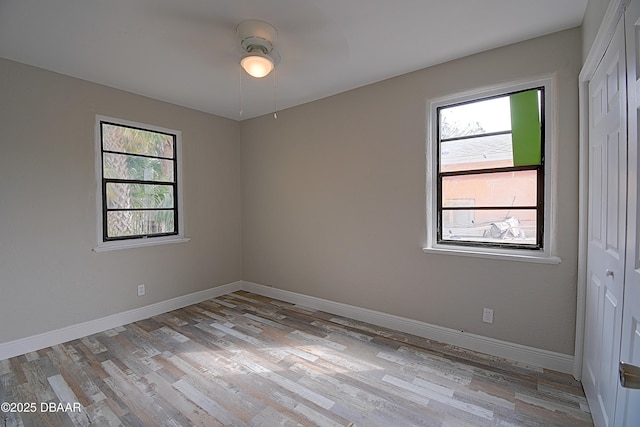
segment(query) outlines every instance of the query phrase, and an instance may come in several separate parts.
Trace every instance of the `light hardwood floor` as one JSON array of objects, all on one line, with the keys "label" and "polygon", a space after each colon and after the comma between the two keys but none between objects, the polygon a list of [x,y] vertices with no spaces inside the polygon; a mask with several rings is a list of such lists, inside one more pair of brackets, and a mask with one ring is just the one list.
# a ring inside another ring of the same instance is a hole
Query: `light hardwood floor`
[{"label": "light hardwood floor", "polygon": [[[592,426],[581,384],[568,375],[511,363],[506,361],[245,292],[236,292],[162,315],[32,353],[0,361],[0,402],[36,403],[35,413],[2,412],[5,426],[123,425],[128,426],[373,426]],[[42,403],[71,411],[43,411]]]}]

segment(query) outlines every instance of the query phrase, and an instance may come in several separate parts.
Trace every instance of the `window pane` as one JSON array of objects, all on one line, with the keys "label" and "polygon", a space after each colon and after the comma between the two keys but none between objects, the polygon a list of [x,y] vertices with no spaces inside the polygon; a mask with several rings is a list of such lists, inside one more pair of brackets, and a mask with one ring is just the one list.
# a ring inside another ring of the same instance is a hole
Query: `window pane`
[{"label": "window pane", "polygon": [[[544,211],[543,200],[539,200],[544,190],[541,180],[544,174],[544,137],[545,131],[544,86],[524,89],[516,88],[511,92],[471,99],[467,96],[454,99],[447,105],[438,106],[436,110],[437,136],[435,143],[437,151],[436,186],[430,186],[435,190],[436,204],[437,242],[471,246],[509,246],[542,248],[543,223],[536,223]],[[428,146],[433,149],[433,141]]]},{"label": "window pane", "polygon": [[506,209],[486,210],[450,210],[442,209],[442,240],[525,245],[536,246],[536,210],[510,210]]},{"label": "window pane", "polygon": [[174,164],[172,160],[155,159],[151,158],[109,153],[103,153],[103,173],[105,178],[155,181],[174,182]]},{"label": "window pane", "polygon": [[175,233],[174,218],[174,211],[170,210],[165,211],[155,210],[150,211],[112,211],[107,213],[107,237],[110,238],[147,235],[156,234]]},{"label": "window pane", "polygon": [[513,147],[514,153],[514,166],[533,165],[537,165],[541,164],[541,143],[542,139],[541,130],[541,117],[540,119],[542,91],[537,89],[515,93],[510,96]]},{"label": "window pane", "polygon": [[173,186],[167,185],[135,184],[113,183],[107,183],[106,187],[107,203],[107,209],[158,208],[174,208],[174,203]]},{"label": "window pane", "polygon": [[469,135],[474,135],[511,130],[511,117],[509,95],[495,98],[439,109],[440,139],[446,139]]},{"label": "window pane", "polygon": [[497,135],[485,136],[441,142],[440,147],[440,172],[467,170],[472,170],[514,166],[512,142],[511,134],[501,134]]},{"label": "window pane", "polygon": [[102,134],[103,150],[168,158],[174,158],[174,139],[173,135],[121,126],[106,123],[102,123]]},{"label": "window pane", "polygon": [[472,205],[463,206],[487,207],[537,206],[537,170],[532,170],[507,172],[473,174],[471,175],[449,176],[442,177],[442,207],[454,207],[457,200],[473,201]]}]

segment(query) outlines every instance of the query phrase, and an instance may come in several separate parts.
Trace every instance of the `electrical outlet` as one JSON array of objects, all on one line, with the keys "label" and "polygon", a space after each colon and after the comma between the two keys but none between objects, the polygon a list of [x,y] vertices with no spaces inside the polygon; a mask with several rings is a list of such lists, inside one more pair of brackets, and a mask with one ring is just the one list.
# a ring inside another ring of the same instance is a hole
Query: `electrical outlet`
[{"label": "electrical outlet", "polygon": [[493,323],[494,310],[493,309],[485,308],[483,310],[483,322],[491,324]]},{"label": "electrical outlet", "polygon": [[145,285],[143,284],[139,284],[137,287],[137,292],[138,296],[142,296],[145,295]]}]

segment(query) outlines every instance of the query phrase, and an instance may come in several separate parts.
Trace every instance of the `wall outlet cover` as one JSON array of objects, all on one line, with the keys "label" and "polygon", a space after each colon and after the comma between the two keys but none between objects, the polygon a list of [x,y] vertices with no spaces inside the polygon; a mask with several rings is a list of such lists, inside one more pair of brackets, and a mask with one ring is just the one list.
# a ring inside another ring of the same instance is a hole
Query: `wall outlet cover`
[{"label": "wall outlet cover", "polygon": [[493,323],[493,317],[494,313],[493,309],[485,308],[483,310],[483,322],[488,323]]}]

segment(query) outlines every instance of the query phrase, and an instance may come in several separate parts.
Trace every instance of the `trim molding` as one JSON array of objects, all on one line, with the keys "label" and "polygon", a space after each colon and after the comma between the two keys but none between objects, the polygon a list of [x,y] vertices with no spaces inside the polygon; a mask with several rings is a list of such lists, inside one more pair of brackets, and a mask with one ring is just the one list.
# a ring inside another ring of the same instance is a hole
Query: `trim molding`
[{"label": "trim molding", "polygon": [[76,339],[141,320],[213,298],[242,289],[242,282],[238,281],[232,283],[185,295],[101,318],[28,337],[0,344],[0,360],[6,359]]},{"label": "trim molding", "polygon": [[574,360],[572,356],[485,337],[381,312],[266,286],[246,281],[239,281],[186,295],[71,326],[0,344],[0,360],[6,359],[90,335],[184,307],[240,290],[244,290],[260,295],[272,298],[387,328],[502,358],[528,365],[554,370],[565,373],[572,373]]},{"label": "trim molding", "polygon": [[368,309],[331,301],[262,285],[242,280],[242,289],[253,293],[287,302],[369,323],[387,328],[475,351],[507,359],[524,364],[553,370],[569,374],[573,373],[574,361],[574,356],[499,340],[426,323],[419,321]]}]

